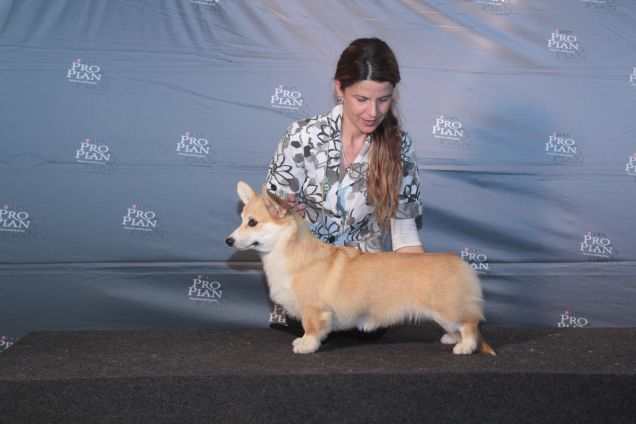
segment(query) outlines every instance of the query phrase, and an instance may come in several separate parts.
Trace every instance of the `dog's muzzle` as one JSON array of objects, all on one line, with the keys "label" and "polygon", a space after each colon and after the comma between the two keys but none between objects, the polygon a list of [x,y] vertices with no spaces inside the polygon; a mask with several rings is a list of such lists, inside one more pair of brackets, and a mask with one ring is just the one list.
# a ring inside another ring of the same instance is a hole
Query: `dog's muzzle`
[{"label": "dog's muzzle", "polygon": [[[228,246],[233,247],[235,246],[236,240],[232,237],[228,237],[225,241]],[[253,242],[248,248],[252,248],[260,245],[258,241]],[[242,249],[244,249],[240,247],[238,247],[236,248]]]}]

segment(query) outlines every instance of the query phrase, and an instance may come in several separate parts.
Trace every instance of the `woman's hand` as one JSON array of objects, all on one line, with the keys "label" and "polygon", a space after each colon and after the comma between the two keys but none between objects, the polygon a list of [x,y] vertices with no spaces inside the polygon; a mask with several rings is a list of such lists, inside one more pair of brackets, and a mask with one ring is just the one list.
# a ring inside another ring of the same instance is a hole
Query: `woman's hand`
[{"label": "woman's hand", "polygon": [[299,215],[304,217],[305,207],[304,203],[299,203],[295,195],[289,194],[286,198],[287,205],[289,210],[293,210],[297,212]]}]

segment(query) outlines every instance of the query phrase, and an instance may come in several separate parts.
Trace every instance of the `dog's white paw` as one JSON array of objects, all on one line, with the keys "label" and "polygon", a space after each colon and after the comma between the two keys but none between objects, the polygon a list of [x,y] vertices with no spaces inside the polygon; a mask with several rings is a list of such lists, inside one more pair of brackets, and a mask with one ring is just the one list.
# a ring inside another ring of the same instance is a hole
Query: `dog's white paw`
[{"label": "dog's white paw", "polygon": [[316,337],[310,336],[305,336],[295,339],[292,344],[293,346],[293,352],[299,354],[306,354],[315,352],[320,347],[320,341]]},{"label": "dog's white paw", "polygon": [[453,353],[456,354],[471,354],[475,352],[477,345],[476,347],[476,342],[468,341],[464,341],[456,344],[453,349]]},{"label": "dog's white paw", "polygon": [[459,333],[447,333],[442,336],[442,337],[440,341],[441,343],[446,344],[455,344],[461,341],[461,337]]}]

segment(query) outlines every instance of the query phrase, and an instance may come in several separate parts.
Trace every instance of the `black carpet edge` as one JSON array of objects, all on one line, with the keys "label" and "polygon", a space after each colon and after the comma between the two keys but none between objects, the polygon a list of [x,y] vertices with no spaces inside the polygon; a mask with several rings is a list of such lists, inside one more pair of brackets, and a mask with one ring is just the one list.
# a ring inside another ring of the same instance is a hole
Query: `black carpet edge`
[{"label": "black carpet edge", "polygon": [[544,423],[559,422],[596,423],[601,422],[632,423],[636,412],[632,396],[636,391],[636,380],[633,376],[589,374],[453,374],[398,375],[394,374],[320,375],[291,375],[171,377],[151,378],[146,377],[21,381],[3,381],[0,388],[0,423],[107,423],[264,422],[428,422]]}]

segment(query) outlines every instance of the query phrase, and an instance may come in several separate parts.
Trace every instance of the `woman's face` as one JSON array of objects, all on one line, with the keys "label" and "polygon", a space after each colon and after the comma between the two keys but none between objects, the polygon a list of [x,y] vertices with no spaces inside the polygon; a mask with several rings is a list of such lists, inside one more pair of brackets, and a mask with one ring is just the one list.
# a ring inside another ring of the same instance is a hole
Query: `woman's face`
[{"label": "woman's face", "polygon": [[382,122],[389,111],[392,103],[394,87],[390,82],[378,82],[370,80],[363,80],[353,84],[342,90],[340,86],[340,81],[335,81],[337,95],[342,97],[343,111],[343,126],[346,126],[347,130],[368,135],[372,133]]}]

